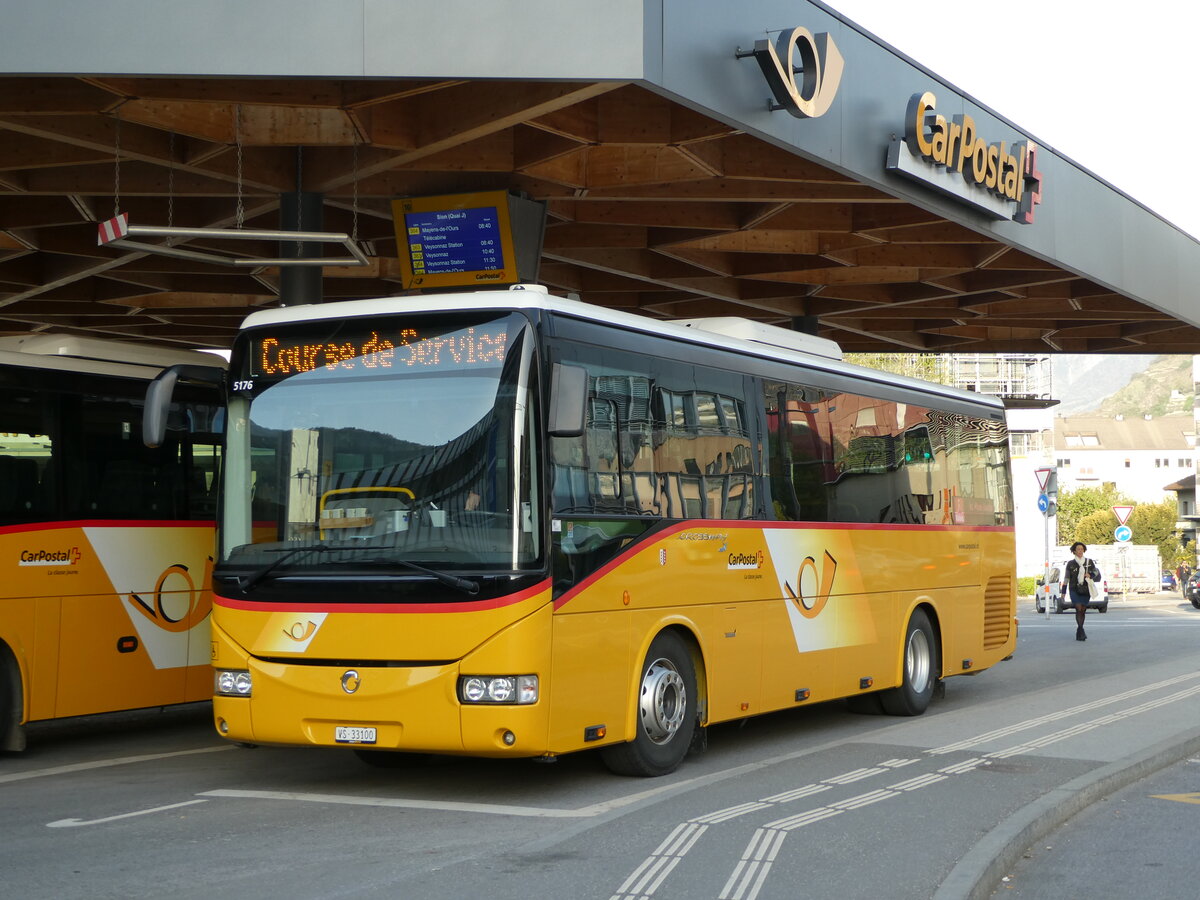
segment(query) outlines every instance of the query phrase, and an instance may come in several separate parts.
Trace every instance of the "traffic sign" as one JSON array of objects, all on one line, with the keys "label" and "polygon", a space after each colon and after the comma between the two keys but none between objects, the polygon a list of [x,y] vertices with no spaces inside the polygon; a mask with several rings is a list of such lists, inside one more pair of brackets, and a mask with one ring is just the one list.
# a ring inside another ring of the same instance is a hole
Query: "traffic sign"
[{"label": "traffic sign", "polygon": [[1051,481],[1051,475],[1057,471],[1053,468],[1036,468],[1035,475],[1038,481],[1039,489],[1042,493],[1055,493],[1054,486]]},{"label": "traffic sign", "polygon": [[1037,503],[1039,511],[1046,513],[1049,507],[1049,498],[1047,494],[1041,493],[1038,498]]},{"label": "traffic sign", "polygon": [[1124,543],[1129,543],[1132,539],[1132,531],[1129,526],[1122,524],[1115,529],[1114,536],[1117,542]]},{"label": "traffic sign", "polygon": [[1131,505],[1123,505],[1121,506],[1113,506],[1112,509],[1118,521],[1119,525],[1124,525],[1135,507]]}]

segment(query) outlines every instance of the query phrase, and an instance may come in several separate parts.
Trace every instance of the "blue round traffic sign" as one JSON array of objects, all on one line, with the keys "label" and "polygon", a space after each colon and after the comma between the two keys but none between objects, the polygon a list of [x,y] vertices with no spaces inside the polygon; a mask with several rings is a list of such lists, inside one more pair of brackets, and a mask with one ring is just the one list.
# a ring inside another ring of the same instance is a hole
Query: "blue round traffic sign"
[{"label": "blue round traffic sign", "polygon": [[1123,543],[1128,542],[1132,540],[1132,529],[1127,525],[1120,525],[1115,529],[1114,534],[1116,541]]},{"label": "blue round traffic sign", "polygon": [[1037,504],[1039,511],[1045,513],[1049,507],[1049,498],[1047,494],[1041,493],[1038,498]]}]

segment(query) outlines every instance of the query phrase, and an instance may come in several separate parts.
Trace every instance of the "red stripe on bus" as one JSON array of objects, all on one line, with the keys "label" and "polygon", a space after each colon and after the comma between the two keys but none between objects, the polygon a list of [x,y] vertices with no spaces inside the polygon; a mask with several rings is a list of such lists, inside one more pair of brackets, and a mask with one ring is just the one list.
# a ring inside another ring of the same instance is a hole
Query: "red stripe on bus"
[{"label": "red stripe on bus", "polygon": [[216,522],[211,520],[108,520],[73,520],[30,523],[0,526],[0,534],[22,533],[49,530],[59,530],[71,528],[183,528],[188,527],[214,529]]},{"label": "red stripe on bus", "polygon": [[484,600],[455,603],[386,604],[380,603],[302,603],[270,604],[226,598],[214,594],[214,604],[225,608],[260,612],[335,613],[390,613],[394,614],[474,612],[500,608],[518,604],[550,589],[551,579],[546,579],[532,587],[520,592]]},{"label": "red stripe on bus", "polygon": [[683,531],[705,529],[754,529],[762,531],[786,529],[795,530],[852,531],[867,530],[892,531],[905,531],[1014,532],[1013,526],[926,525],[922,524],[782,522],[714,520],[691,520],[655,532],[644,540],[636,543],[557,598],[554,604],[556,611],[601,578],[621,565],[630,557],[643,550],[646,544],[664,540]]}]

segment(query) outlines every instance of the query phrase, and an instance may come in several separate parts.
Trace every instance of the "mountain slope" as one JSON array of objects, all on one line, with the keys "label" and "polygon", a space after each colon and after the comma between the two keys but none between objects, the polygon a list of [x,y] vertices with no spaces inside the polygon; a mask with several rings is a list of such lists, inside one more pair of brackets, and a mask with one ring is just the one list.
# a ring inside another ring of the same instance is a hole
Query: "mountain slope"
[{"label": "mountain slope", "polygon": [[1194,387],[1192,379],[1192,356],[1157,356],[1145,370],[1133,376],[1129,383],[1099,404],[1099,414],[1110,417],[1121,415],[1127,417],[1149,415],[1157,418],[1166,415],[1192,413],[1194,402]]}]

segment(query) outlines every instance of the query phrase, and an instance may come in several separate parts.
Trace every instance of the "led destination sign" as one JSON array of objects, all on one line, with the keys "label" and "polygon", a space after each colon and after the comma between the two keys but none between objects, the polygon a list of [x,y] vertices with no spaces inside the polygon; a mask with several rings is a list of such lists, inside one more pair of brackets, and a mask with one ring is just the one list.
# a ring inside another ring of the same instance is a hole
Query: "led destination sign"
[{"label": "led destination sign", "polygon": [[512,283],[518,280],[510,218],[509,198],[505,190],[477,193],[401,199],[393,201],[393,215],[405,289],[471,286]]},{"label": "led destination sign", "polygon": [[318,370],[389,369],[396,370],[438,368],[458,369],[479,366],[493,366],[503,362],[507,340],[505,326],[484,325],[446,333],[425,334],[414,328],[384,328],[356,334],[342,334],[333,340],[307,339],[284,335],[260,334],[252,339],[250,349],[251,374],[257,376],[290,375]]}]

